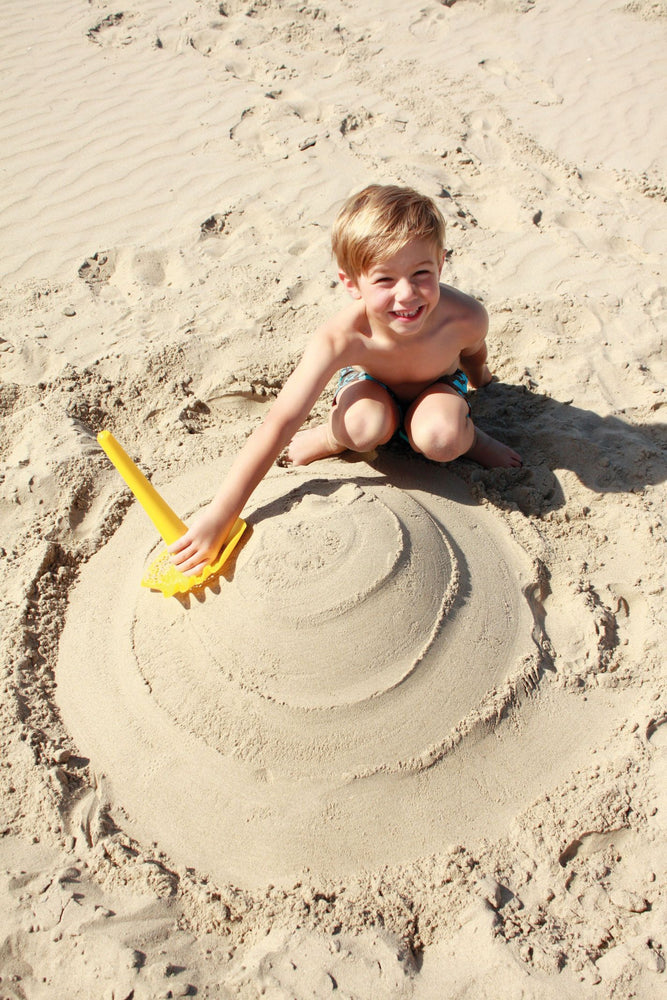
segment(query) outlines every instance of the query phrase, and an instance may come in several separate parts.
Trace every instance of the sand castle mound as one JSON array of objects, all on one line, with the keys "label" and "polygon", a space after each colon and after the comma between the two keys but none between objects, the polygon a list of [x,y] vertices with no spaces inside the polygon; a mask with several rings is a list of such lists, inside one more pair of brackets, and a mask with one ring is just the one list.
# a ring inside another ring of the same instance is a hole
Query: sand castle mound
[{"label": "sand castle mound", "polygon": [[[91,560],[72,599],[60,655],[58,698],[70,732],[91,754],[94,767],[107,775],[119,804],[151,839],[188,844],[188,858],[213,866],[217,876],[255,880],[260,869],[271,880],[290,873],[290,854],[283,841],[300,842],[299,864],[319,865],[326,840],[343,836],[348,846],[346,864],[367,855],[372,834],[378,862],[386,853],[386,839],[377,829],[378,809],[387,809],[399,781],[414,781],[480,722],[496,717],[522,677],[538,673],[540,655],[534,619],[524,594],[532,564],[499,520],[474,507],[461,481],[438,468],[436,493],[410,490],[369,467],[352,477],[347,462],[328,463],[326,479],[310,471],[269,475],[254,500],[256,525],[217,585],[179,600],[141,589],[138,584],[154,535],[141,508],[133,509],[111,541]],[[421,802],[422,839],[436,838],[442,803],[438,797]],[[169,484],[169,495],[186,502],[193,489],[191,479]],[[221,472],[209,469],[206,486],[210,492]],[[207,829],[204,837],[185,837],[193,825]],[[175,783],[172,768],[183,774]]]}]

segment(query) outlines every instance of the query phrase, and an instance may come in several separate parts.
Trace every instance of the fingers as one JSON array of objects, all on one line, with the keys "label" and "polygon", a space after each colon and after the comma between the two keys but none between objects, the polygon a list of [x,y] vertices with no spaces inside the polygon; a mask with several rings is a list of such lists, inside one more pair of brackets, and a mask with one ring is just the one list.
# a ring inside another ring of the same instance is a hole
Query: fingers
[{"label": "fingers", "polygon": [[193,541],[191,532],[187,531],[175,541],[168,546],[167,547],[167,551],[172,554],[177,554],[183,551],[187,547],[191,546]]},{"label": "fingers", "polygon": [[172,557],[172,561],[178,570],[185,575],[190,576],[196,575],[202,571],[212,560],[200,551],[194,550],[192,554],[181,557],[180,561]]},{"label": "fingers", "polygon": [[186,576],[197,576],[209,565],[209,561],[200,562],[194,566],[186,569],[180,566],[180,571]]},{"label": "fingers", "polygon": [[210,558],[207,547],[203,546],[188,532],[175,542],[170,545],[167,550],[171,554],[173,563],[184,575],[193,576],[201,572],[210,561]]},{"label": "fingers", "polygon": [[194,554],[183,561],[179,562],[174,561],[177,569],[185,575],[190,576],[195,575],[202,571],[210,561],[208,558],[202,558],[201,552],[195,552]]},{"label": "fingers", "polygon": [[203,552],[195,547],[192,551],[186,552],[175,558],[172,557],[172,561],[181,572],[187,575],[192,575],[196,572],[199,572],[210,560],[206,552]]}]

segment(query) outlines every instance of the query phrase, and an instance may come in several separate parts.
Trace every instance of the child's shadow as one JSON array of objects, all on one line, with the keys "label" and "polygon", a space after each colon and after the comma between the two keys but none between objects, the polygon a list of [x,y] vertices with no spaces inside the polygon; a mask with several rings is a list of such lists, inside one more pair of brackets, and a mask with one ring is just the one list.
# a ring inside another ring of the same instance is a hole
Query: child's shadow
[{"label": "child's shadow", "polygon": [[[395,438],[372,459],[373,468],[383,475],[386,483],[409,489],[420,489],[461,502],[476,502],[456,487],[456,480],[464,480],[475,492],[481,490],[491,502],[502,508],[517,506],[524,514],[540,516],[563,507],[567,501],[556,471],[569,469],[590,490],[597,494],[635,492],[667,480],[667,424],[633,424],[615,416],[602,417],[595,413],[531,391],[525,387],[495,382],[474,394],[472,416],[480,428],[515,448],[523,456],[523,468],[487,469],[463,458],[443,467],[455,474],[454,480],[442,474],[443,466],[417,456],[407,444]],[[253,522],[280,516],[310,492],[327,498],[347,482],[365,485],[366,479],[360,473],[344,479],[326,480],[319,468],[312,479],[298,485],[284,495],[264,505],[253,513]],[[341,458],[353,466],[369,458],[346,453]],[[367,483],[378,483],[371,476]]]},{"label": "child's shadow", "polygon": [[501,506],[508,501],[516,503],[524,513],[541,515],[565,505],[565,496],[554,470],[571,470],[586,487],[597,494],[634,492],[667,480],[667,427],[664,423],[634,424],[616,416],[606,417],[531,391],[523,386],[494,383],[475,393],[472,403],[474,419],[482,429],[515,448],[522,455],[524,466],[517,470],[483,470],[464,460],[459,460],[454,467],[468,482],[482,482],[490,499]]}]

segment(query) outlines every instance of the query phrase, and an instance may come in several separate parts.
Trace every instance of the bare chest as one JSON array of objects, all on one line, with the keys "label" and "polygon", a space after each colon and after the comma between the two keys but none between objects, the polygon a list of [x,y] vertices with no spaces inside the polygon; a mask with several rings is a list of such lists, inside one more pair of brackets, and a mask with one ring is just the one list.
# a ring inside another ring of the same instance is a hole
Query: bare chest
[{"label": "bare chest", "polygon": [[367,349],[357,363],[363,370],[388,386],[400,399],[408,401],[415,399],[422,391],[444,374],[454,373],[459,364],[459,345],[444,342],[437,345],[408,345],[392,349]]}]

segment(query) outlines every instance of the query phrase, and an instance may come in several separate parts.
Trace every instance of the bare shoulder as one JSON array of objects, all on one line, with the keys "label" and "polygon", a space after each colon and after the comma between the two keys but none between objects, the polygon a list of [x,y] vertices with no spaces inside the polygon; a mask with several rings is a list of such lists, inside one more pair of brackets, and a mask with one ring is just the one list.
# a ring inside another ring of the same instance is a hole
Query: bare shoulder
[{"label": "bare shoulder", "polygon": [[363,303],[354,301],[348,304],[320,326],[313,336],[316,341],[345,363],[349,354],[357,352],[360,341],[369,336],[370,332],[368,321]]},{"label": "bare shoulder", "polygon": [[442,321],[448,324],[455,324],[462,343],[466,344],[476,342],[485,337],[488,330],[488,314],[483,304],[473,297],[451,286],[441,283],[440,305]]},{"label": "bare shoulder", "polygon": [[440,283],[441,303],[452,314],[452,318],[458,316],[463,319],[469,319],[473,321],[487,318],[486,310],[480,301],[452,286]]}]

